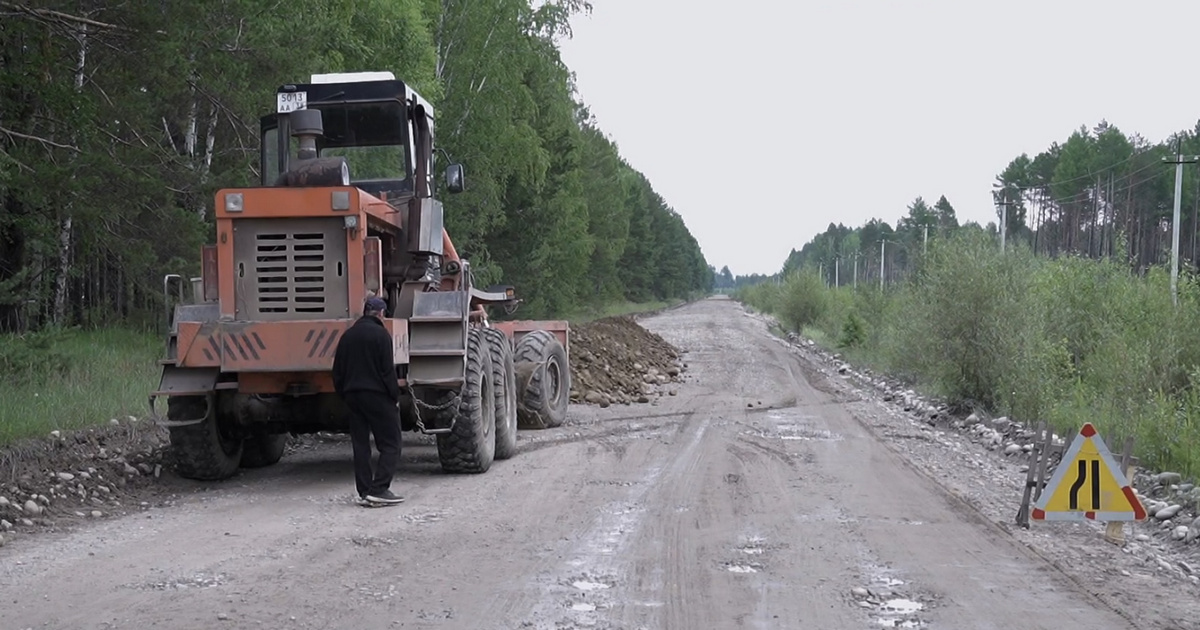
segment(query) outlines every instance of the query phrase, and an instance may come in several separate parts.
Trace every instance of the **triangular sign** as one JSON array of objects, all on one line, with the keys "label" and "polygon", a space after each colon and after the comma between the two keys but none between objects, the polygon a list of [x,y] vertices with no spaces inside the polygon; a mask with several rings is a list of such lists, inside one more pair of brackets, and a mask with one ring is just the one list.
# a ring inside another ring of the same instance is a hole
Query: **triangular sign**
[{"label": "triangular sign", "polygon": [[1140,521],[1146,518],[1146,512],[1119,466],[1091,423],[1085,423],[1060,462],[1043,491],[1031,514],[1033,520],[1083,521],[1088,520],[1111,521]]}]

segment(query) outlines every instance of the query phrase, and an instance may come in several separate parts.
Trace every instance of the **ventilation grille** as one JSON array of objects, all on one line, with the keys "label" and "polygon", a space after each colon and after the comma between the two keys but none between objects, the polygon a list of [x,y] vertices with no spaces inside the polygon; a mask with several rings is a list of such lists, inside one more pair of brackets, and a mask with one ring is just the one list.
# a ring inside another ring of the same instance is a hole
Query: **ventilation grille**
[{"label": "ventilation grille", "polygon": [[290,235],[277,233],[256,234],[256,272],[258,279],[259,311],[265,313],[296,313],[325,314],[327,301],[325,281],[328,270],[323,233],[295,233]]},{"label": "ventilation grille", "polygon": [[247,319],[274,320],[299,320],[346,316],[347,294],[345,234],[339,222],[287,219],[247,222],[239,226],[237,237],[237,274],[239,278],[239,317]]}]

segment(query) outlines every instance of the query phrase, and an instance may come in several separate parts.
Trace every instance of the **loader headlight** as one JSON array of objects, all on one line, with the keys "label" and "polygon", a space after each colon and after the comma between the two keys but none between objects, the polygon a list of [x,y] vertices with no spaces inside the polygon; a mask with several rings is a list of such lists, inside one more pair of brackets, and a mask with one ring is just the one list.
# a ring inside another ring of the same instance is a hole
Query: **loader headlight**
[{"label": "loader headlight", "polygon": [[227,193],[225,196],[225,211],[229,213],[235,213],[242,212],[244,208],[244,197],[243,193]]}]

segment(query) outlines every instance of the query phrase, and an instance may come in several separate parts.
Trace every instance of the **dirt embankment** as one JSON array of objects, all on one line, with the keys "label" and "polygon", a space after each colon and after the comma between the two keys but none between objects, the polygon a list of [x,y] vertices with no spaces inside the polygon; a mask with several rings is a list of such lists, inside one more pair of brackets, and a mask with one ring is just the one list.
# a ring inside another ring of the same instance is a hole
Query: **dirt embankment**
[{"label": "dirt embankment", "polygon": [[615,404],[648,403],[654,397],[676,394],[672,384],[680,382],[686,366],[677,349],[658,335],[645,329],[631,315],[607,318],[573,327],[571,333],[572,402],[595,404],[605,407]]},{"label": "dirt embankment", "polygon": [[112,420],[113,425],[66,433],[55,431],[45,438],[25,440],[0,450],[0,546],[5,535],[24,529],[42,527],[51,529],[68,525],[74,520],[107,518],[145,507],[158,496],[148,488],[170,467],[164,449],[166,433],[149,422],[130,418],[124,421]]}]

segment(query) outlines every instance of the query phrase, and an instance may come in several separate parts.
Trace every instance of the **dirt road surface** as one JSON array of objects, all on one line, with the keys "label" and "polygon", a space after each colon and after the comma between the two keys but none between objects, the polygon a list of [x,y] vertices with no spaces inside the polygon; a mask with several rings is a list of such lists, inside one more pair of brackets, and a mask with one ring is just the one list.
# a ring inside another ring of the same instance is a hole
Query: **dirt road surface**
[{"label": "dirt road surface", "polygon": [[349,442],[334,439],[289,455],[276,467],[245,472],[225,484],[178,483],[178,498],[167,505],[62,533],[28,538],[0,549],[0,628],[441,628],[630,629],[797,628],[1097,629],[1187,627],[1149,602],[1130,610],[1088,593],[1066,569],[1057,568],[966,505],[897,450],[871,425],[880,422],[878,404],[830,381],[730,300],[711,299],[659,314],[643,323],[682,350],[688,366],[677,396],[665,396],[650,406],[574,407],[567,427],[521,434],[521,453],[481,476],[444,476],[431,444],[408,437],[396,489],[408,499],[401,507],[366,509],[354,505]]}]

